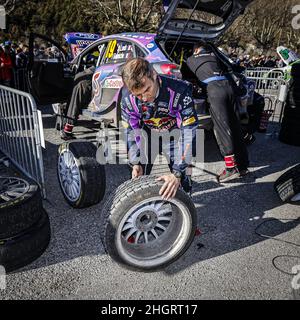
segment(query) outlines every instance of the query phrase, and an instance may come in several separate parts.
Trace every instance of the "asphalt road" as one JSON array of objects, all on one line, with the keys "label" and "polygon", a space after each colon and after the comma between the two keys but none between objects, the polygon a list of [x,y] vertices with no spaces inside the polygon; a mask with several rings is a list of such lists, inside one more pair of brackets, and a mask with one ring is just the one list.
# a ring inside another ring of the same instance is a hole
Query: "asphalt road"
[{"label": "asphalt road", "polygon": [[[198,299],[292,299],[292,276],[285,273],[290,273],[293,266],[300,265],[300,258],[285,257],[285,255],[299,256],[300,234],[299,221],[283,220],[300,218],[300,206],[281,203],[273,189],[273,183],[285,170],[300,162],[300,148],[286,145],[279,142],[275,134],[276,125],[270,127],[268,135],[256,134],[257,140],[249,149],[251,164],[251,174],[246,178],[235,183],[218,185],[210,172],[217,172],[224,166],[213,139],[208,137],[205,144],[205,168],[206,172],[196,177],[193,198],[198,213],[198,224],[201,234],[195,238],[189,250],[176,262],[163,271],[152,273],[142,273],[130,271],[121,267],[105,254],[99,235],[100,213],[103,202],[89,209],[74,210],[66,203],[59,188],[56,172],[56,152],[61,141],[54,128],[54,117],[44,109],[44,125],[46,144],[44,159],[48,200],[44,201],[44,206],[50,217],[52,233],[52,238],[49,246],[44,255],[30,265],[7,276],[7,290],[0,290],[0,299],[173,299],[177,300]],[[107,194],[128,178],[128,171],[125,166],[112,166],[107,166]],[[85,128],[86,122],[81,121],[75,132],[79,136],[95,136],[96,123],[92,128]],[[266,238],[258,235],[255,230],[261,223],[270,220],[256,231],[277,239]],[[299,246],[288,244],[282,240],[295,243]],[[271,261],[276,257],[274,261],[276,269]]]}]

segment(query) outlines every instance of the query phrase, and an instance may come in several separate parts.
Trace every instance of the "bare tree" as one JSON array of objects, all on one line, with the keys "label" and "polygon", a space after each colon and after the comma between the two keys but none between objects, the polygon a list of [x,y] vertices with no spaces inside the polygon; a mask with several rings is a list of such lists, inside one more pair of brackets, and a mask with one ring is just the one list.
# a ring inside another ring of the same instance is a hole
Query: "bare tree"
[{"label": "bare tree", "polygon": [[293,6],[297,4],[298,0],[288,0],[284,1],[278,0],[274,0],[271,2],[268,0],[261,0],[257,1],[254,1],[247,9],[244,15],[237,19],[230,30],[222,37],[221,41],[226,44],[235,43],[240,46],[243,45],[246,47],[253,48],[258,47],[267,50],[271,49],[273,50],[280,45],[284,45],[295,49],[300,46],[300,42],[299,37],[300,31],[292,28],[292,21],[293,17],[292,10]]},{"label": "bare tree", "polygon": [[249,9],[245,18],[246,29],[252,36],[256,40],[259,45],[265,49],[268,49],[273,46],[273,45],[280,34],[282,23],[282,19],[281,15],[274,14],[274,8],[278,7],[282,4],[280,0],[274,0],[271,2],[259,1],[253,6]]},{"label": "bare tree", "polygon": [[111,1],[89,0],[87,2],[91,5],[89,9],[85,9],[87,14],[93,7],[93,11],[98,8],[99,8],[104,17],[106,21],[112,28],[124,31],[131,31],[135,32],[144,31],[149,31],[154,29],[158,21],[160,9],[161,1],[159,0],[129,0],[123,1],[119,0]]}]

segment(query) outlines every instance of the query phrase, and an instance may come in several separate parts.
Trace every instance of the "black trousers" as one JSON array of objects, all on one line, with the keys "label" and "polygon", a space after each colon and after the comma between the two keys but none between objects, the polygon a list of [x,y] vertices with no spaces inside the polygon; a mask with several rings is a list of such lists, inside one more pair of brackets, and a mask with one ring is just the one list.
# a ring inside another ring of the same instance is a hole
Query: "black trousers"
[{"label": "black trousers", "polygon": [[209,83],[207,87],[208,100],[210,104],[210,111],[214,127],[214,131],[220,151],[223,157],[231,155],[235,155],[238,168],[241,170],[247,169],[249,165],[248,154],[246,146],[243,140],[243,136],[239,118],[238,110],[236,102],[236,98],[233,89],[228,80],[223,80],[221,81],[214,81]]},{"label": "black trousers", "polygon": [[76,125],[76,122],[82,109],[87,107],[91,100],[92,92],[92,78],[96,67],[90,67],[79,73],[75,77],[74,81],[74,85],[71,97],[68,103],[67,112],[67,118],[66,122],[72,125]]}]

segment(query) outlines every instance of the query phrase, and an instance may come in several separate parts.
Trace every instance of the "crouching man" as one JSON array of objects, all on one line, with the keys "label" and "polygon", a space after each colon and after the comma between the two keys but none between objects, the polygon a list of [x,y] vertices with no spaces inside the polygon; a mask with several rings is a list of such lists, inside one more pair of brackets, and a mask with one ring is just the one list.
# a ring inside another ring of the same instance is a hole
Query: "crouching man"
[{"label": "crouching man", "polygon": [[[124,85],[122,89],[121,108],[123,125],[126,131],[129,162],[132,168],[132,177],[133,179],[143,175],[149,175],[153,166],[153,163],[158,152],[162,151],[168,157],[168,163],[171,173],[158,178],[157,181],[165,181],[159,193],[164,200],[174,198],[178,189],[181,185],[186,192],[191,192],[191,184],[186,172],[192,157],[193,144],[195,143],[196,131],[198,123],[197,115],[194,106],[192,95],[192,86],[186,82],[157,74],[149,62],[141,58],[136,58],[129,61],[123,66],[122,73],[122,77]],[[163,138],[161,139],[155,139],[155,149],[154,147],[153,138],[159,135]],[[141,143],[146,132],[146,144]],[[144,145],[146,145],[145,157],[142,156]],[[170,139],[164,139],[164,135],[172,138]]]}]

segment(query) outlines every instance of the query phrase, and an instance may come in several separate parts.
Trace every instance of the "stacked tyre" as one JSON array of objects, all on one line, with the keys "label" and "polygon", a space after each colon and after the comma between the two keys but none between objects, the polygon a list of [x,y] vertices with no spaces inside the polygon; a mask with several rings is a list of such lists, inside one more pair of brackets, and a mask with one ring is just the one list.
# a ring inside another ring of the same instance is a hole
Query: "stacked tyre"
[{"label": "stacked tyre", "polygon": [[300,64],[295,64],[292,68],[291,74],[293,78],[291,81],[291,84],[285,108],[284,115],[281,127],[279,138],[280,141],[287,144],[296,146],[300,146]]},{"label": "stacked tyre", "polygon": [[0,265],[4,267],[7,273],[22,267],[32,262],[36,259],[41,256],[48,246],[50,239],[50,224],[48,216],[42,206],[42,201],[39,187],[33,183],[17,177],[0,177]]}]

